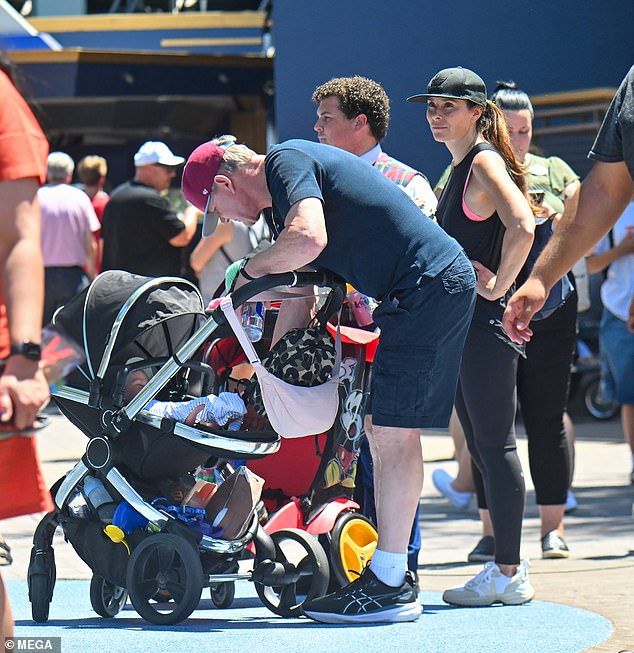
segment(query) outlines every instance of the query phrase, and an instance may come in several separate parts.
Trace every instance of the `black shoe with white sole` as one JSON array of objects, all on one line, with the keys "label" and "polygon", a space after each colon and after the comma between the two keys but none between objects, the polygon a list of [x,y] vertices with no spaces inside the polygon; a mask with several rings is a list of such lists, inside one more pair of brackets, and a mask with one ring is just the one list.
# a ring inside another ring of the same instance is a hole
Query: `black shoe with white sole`
[{"label": "black shoe with white sole", "polygon": [[393,587],[380,582],[370,568],[366,567],[362,574],[350,584],[324,597],[310,601],[306,601],[303,606],[304,614],[312,619],[325,623],[382,623],[412,621],[416,620],[423,610],[415,591],[413,574],[408,571],[402,586]]}]

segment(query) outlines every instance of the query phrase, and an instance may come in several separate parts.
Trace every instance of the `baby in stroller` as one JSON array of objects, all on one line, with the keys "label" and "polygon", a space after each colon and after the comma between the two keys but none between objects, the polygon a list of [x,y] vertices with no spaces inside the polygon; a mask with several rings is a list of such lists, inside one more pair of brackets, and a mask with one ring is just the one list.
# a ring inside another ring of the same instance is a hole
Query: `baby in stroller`
[{"label": "baby in stroller", "polygon": [[[164,402],[156,400],[150,400],[143,408],[154,415],[171,418],[189,425],[199,425],[217,427],[223,427],[231,431],[238,431],[242,424],[242,420],[247,411],[243,400],[237,393],[223,392],[217,396],[212,394],[182,402]],[[127,403],[139,393],[148,382],[149,378],[147,372],[140,370],[134,370],[128,376],[124,393],[124,402]]]},{"label": "baby in stroller", "polygon": [[[221,311],[206,313],[199,291],[189,282],[175,278],[147,278],[114,270],[99,275],[88,288],[57,312],[54,325],[85,349],[85,361],[53,394],[60,411],[89,438],[83,459],[51,488],[56,509],[44,517],[35,531],[28,578],[34,620],[46,622],[56,578],[52,539],[58,527],[93,572],[90,599],[97,614],[112,617],[122,608],[128,594],[134,608],[144,618],[154,624],[175,624],[187,618],[198,605],[203,588],[208,586],[216,606],[230,605],[234,580],[252,580],[261,599],[276,615],[298,616],[304,600],[326,594],[329,578],[328,562],[318,541],[306,532],[290,529],[270,535],[260,526],[256,505],[243,533],[227,539],[209,536],[155,504],[166,480],[190,477],[198,467],[213,467],[225,486],[234,473],[227,461],[258,459],[279,450],[280,438],[277,432],[230,428],[243,417],[244,406],[238,395],[207,397],[212,370],[200,360],[204,344],[229,327]],[[74,510],[82,500],[87,479],[96,479],[116,506],[127,504],[135,518],[125,535],[125,547],[103,532],[111,524],[89,505],[83,517]],[[261,292],[280,285],[333,285],[335,280],[318,273],[288,273],[259,279],[230,297],[234,308]],[[239,564],[246,549],[253,550],[253,569],[244,571]],[[212,411],[201,418],[209,424],[189,418],[207,402]],[[189,393],[192,388],[199,388],[202,399]],[[179,420],[179,409],[185,413],[185,423]]]}]

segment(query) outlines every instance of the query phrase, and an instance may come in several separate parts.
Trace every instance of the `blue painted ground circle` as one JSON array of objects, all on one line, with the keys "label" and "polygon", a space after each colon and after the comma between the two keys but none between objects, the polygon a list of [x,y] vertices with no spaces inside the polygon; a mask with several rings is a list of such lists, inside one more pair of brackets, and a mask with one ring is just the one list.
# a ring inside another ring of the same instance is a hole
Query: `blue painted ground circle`
[{"label": "blue painted ground circle", "polygon": [[243,581],[236,584],[236,600],[231,608],[222,610],[214,608],[206,589],[199,607],[188,620],[177,626],[159,627],[143,621],[129,604],[116,618],[108,620],[97,616],[90,607],[88,581],[57,580],[48,623],[39,624],[32,622],[26,581],[7,581],[18,637],[61,637],[63,653],[94,653],[98,651],[123,651],[127,653],[164,652],[186,653],[216,651],[223,653],[382,653],[393,650],[439,653],[575,653],[606,640],[611,635],[612,627],[610,621],[595,613],[583,609],[535,600],[523,606],[495,606],[487,608],[460,608],[445,605],[438,593],[422,592],[421,599],[426,609],[418,622],[404,624],[349,626],[317,624],[307,619],[283,619],[273,614],[261,604],[251,584]]}]

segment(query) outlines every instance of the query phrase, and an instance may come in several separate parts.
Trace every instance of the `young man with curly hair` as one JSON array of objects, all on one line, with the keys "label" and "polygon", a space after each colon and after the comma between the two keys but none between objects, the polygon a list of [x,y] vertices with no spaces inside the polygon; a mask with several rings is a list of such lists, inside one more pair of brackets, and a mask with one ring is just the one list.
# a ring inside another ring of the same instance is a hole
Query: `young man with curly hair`
[{"label": "young man with curly hair", "polygon": [[388,96],[380,84],[370,79],[358,76],[333,79],[320,86],[314,91],[312,99],[318,105],[317,112],[318,119],[314,126],[319,141],[353,153],[372,165],[403,189],[426,216],[433,216],[437,204],[437,200],[427,179],[422,173],[387,155],[382,149],[380,144],[387,135],[390,117],[390,105]]}]

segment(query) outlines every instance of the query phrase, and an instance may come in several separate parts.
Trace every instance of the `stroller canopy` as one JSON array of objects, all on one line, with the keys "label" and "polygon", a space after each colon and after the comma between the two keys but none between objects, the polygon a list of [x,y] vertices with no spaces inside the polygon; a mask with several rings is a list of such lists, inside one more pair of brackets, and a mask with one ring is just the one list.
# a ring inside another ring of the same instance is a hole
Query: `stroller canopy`
[{"label": "stroller canopy", "polygon": [[59,327],[83,348],[86,358],[82,371],[91,379],[98,378],[102,379],[111,362],[122,364],[130,357],[155,358],[170,356],[190,338],[205,318],[203,300],[197,288],[186,280],[173,277],[150,278],[116,270],[102,273],[86,289],[57,311],[53,319],[53,324]]}]

